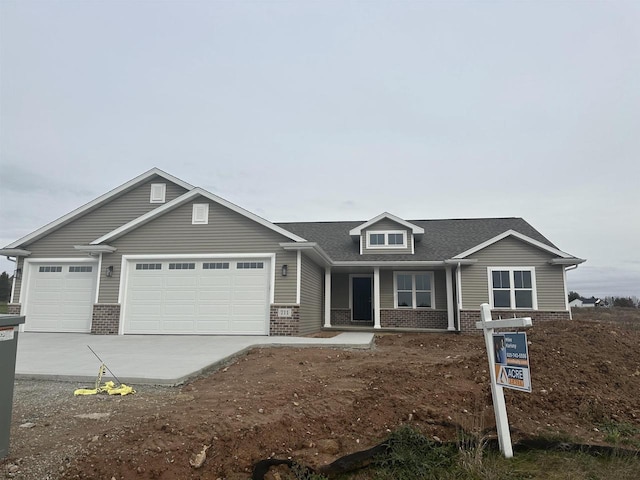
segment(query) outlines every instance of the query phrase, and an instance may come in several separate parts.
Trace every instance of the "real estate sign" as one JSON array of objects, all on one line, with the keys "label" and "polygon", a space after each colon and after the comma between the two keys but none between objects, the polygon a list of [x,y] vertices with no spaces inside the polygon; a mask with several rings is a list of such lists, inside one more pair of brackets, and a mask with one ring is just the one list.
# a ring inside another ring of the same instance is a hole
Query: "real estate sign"
[{"label": "real estate sign", "polygon": [[527,338],[525,332],[503,332],[493,334],[494,355],[495,363],[495,373],[496,383],[504,387],[524,391],[531,392],[531,384]]}]

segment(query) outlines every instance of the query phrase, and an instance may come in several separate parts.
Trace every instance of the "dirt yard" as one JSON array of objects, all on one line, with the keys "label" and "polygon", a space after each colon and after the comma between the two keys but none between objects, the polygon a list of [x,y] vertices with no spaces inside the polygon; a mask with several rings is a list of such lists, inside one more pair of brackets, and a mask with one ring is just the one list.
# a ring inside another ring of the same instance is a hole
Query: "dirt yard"
[{"label": "dirt yard", "polygon": [[[10,457],[3,461],[0,476],[19,479],[248,479],[253,462],[269,457],[292,458],[315,468],[341,456],[376,445],[400,424],[410,424],[442,441],[455,439],[458,430],[486,430],[490,436],[495,433],[483,339],[481,335],[433,334],[390,334],[377,336],[374,351],[357,351],[311,348],[257,348],[227,367],[176,388],[140,387],[135,395],[120,397],[97,396],[73,397],[73,390],[82,385],[18,380],[16,384]],[[568,436],[585,443],[607,443],[606,425],[631,425],[637,442],[640,437],[640,318],[629,317],[627,321],[594,321],[592,312],[570,322],[536,323],[529,331],[533,394],[506,390],[513,439],[543,434]],[[210,446],[203,466],[197,469],[189,464],[205,445]]]}]

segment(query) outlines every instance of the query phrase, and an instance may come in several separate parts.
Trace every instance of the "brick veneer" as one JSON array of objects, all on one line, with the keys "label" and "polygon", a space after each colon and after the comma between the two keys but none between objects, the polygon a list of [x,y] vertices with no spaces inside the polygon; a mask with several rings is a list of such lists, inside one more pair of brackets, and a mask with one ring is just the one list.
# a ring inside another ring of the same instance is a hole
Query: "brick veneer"
[{"label": "brick veneer", "polygon": [[21,308],[21,304],[17,304],[15,303],[13,304],[8,304],[7,307],[7,313],[11,315],[20,315]]},{"label": "brick veneer", "polygon": [[101,335],[116,335],[118,334],[121,304],[94,304],[93,309],[91,333]]},{"label": "brick veneer", "polygon": [[[531,317],[535,327],[535,321],[566,320],[570,320],[570,311],[534,311],[512,310],[492,310],[492,320],[511,318],[514,317]],[[460,313],[460,331],[463,333],[475,333],[480,334],[483,332],[475,327],[475,323],[481,320],[480,311],[470,310],[462,310]]]},{"label": "brick veneer", "polygon": [[336,326],[351,325],[351,309],[331,309],[331,325]]},{"label": "brick veneer", "polygon": [[[270,335],[275,336],[295,336],[299,335],[300,329],[300,309],[299,305],[289,304],[272,304],[270,308]],[[290,308],[292,311],[292,317],[278,317],[278,308]]]},{"label": "brick veneer", "polygon": [[380,322],[382,328],[414,328],[437,329],[447,329],[448,325],[448,315],[446,310],[436,310],[398,309],[380,309]]}]

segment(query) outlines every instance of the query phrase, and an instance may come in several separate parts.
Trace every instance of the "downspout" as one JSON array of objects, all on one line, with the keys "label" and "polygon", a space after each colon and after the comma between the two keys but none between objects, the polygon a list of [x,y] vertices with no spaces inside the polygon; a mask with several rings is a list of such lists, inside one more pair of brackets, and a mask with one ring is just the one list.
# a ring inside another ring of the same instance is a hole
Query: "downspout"
[{"label": "downspout", "polygon": [[456,271],[456,280],[457,302],[457,307],[458,327],[458,331],[461,331],[461,312],[462,308],[461,287],[461,263],[458,261]]},{"label": "downspout", "polygon": [[571,321],[572,319],[572,311],[570,307],[569,306],[568,296],[567,285],[566,272],[572,270],[577,269],[579,264],[575,264],[564,268],[563,271],[563,276],[565,291],[565,301],[566,307],[569,312],[570,318]]},{"label": "downspout", "polygon": [[11,257],[7,256],[7,260],[16,264],[16,268],[14,268],[14,273],[12,283],[12,288],[11,292],[10,303],[13,304],[14,302],[14,297],[16,282],[16,276],[15,272],[17,268],[17,256],[16,259],[11,259]]}]

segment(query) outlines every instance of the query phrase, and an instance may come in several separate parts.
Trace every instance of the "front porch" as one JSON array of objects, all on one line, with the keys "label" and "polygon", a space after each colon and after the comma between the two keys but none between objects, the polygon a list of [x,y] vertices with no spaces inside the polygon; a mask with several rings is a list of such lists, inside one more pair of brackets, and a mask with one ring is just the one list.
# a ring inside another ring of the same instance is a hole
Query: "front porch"
[{"label": "front porch", "polygon": [[338,267],[326,268],[325,273],[324,318],[323,329],[340,329],[349,328],[397,331],[401,329],[409,331],[458,331],[457,325],[455,281],[453,267],[432,268],[428,270],[406,267],[396,268],[375,266],[373,267]]}]

